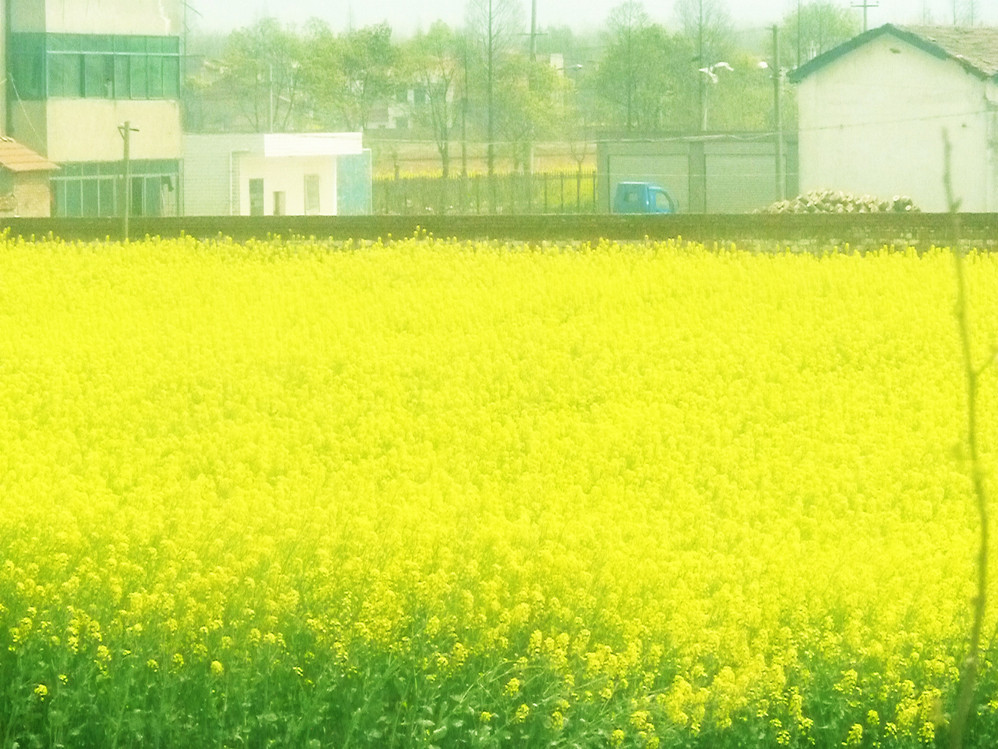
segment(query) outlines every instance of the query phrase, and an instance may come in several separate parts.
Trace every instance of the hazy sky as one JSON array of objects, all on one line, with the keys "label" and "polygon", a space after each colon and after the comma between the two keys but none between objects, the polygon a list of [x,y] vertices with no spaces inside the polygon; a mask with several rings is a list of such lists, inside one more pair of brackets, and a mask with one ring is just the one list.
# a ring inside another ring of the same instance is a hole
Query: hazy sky
[{"label": "hazy sky", "polygon": [[[426,3],[410,0],[188,0],[192,11],[192,25],[203,30],[226,30],[251,24],[265,16],[274,16],[284,23],[300,25],[313,16],[327,21],[334,30],[345,30],[351,23],[356,27],[387,21],[399,34],[408,34],[439,19],[455,27],[463,24],[467,0],[438,0]],[[538,27],[566,25],[578,31],[599,28],[611,10],[624,0],[536,0]],[[954,1],[961,10],[972,0],[878,0],[880,6],[867,10],[870,28],[885,23],[920,23],[927,17],[936,22],[947,23],[952,19]],[[797,7],[797,0],[757,0],[753,2],[723,1],[734,23],[743,27],[763,27],[779,20],[789,10]],[[668,24],[674,22],[674,0],[649,0],[643,4],[653,19]],[[987,23],[998,24],[998,0],[973,0],[977,20]],[[531,0],[520,0],[525,18],[529,19]],[[842,6],[847,7],[863,0],[837,0]]]}]

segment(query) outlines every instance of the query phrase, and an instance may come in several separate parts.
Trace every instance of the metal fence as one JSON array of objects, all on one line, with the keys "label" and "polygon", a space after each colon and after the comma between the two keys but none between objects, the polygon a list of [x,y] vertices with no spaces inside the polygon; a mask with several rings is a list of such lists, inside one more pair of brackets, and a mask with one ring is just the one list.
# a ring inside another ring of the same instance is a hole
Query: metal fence
[{"label": "metal fence", "polygon": [[375,213],[386,215],[468,215],[579,214],[596,212],[596,172],[592,170],[581,171],[525,174],[517,173],[447,177],[386,177],[374,179],[373,202]]}]

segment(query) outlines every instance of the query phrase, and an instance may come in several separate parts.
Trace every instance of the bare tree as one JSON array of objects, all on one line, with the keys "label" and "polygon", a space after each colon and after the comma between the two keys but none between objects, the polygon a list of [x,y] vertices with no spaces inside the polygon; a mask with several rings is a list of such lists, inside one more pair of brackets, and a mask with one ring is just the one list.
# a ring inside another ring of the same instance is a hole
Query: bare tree
[{"label": "bare tree", "polygon": [[691,66],[691,75],[697,76],[698,100],[698,120],[702,125],[704,118],[707,78],[701,71],[707,69],[724,60],[731,50],[731,43],[733,28],[728,12],[722,0],[677,0],[676,11],[682,35],[691,41],[695,50],[695,65]]},{"label": "bare tree", "polygon": [[200,71],[188,84],[198,96],[216,107],[230,108],[242,122],[242,126],[257,132],[288,129],[301,98],[299,68],[304,55],[299,37],[293,30],[283,27],[274,18],[265,18],[253,26],[232,32],[225,41],[224,48],[219,58],[205,60]]},{"label": "bare tree", "polygon": [[631,131],[634,123],[634,106],[635,92],[645,65],[641,58],[639,38],[644,30],[651,26],[651,21],[643,5],[636,0],[628,0],[612,10],[608,19],[608,29],[614,44],[618,49],[619,62],[622,69],[618,71],[620,84],[624,89],[625,108],[626,114],[625,121],[627,131]]},{"label": "bare tree", "polygon": [[501,77],[502,70],[523,28],[522,9],[516,0],[470,0],[466,12],[467,33],[478,65],[483,74],[485,89],[486,136],[487,144],[487,168],[490,179],[495,176],[495,147],[497,118],[496,105],[496,86]]},{"label": "bare tree", "polygon": [[445,22],[437,21],[425,32],[419,32],[409,40],[403,52],[407,76],[416,87],[414,94],[414,114],[417,121],[430,128],[441,160],[442,177],[449,177],[451,132],[455,123],[455,94],[460,72],[463,42]]}]

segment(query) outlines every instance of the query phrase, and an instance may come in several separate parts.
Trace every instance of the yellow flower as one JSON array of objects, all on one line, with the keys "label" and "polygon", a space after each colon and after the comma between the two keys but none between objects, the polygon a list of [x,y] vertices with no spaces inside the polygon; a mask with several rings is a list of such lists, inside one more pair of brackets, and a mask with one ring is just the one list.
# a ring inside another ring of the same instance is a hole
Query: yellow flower
[{"label": "yellow flower", "polygon": [[858,746],[862,744],[863,736],[863,725],[856,723],[851,726],[845,739],[842,743],[843,746],[848,747]]},{"label": "yellow flower", "polygon": [[558,731],[563,729],[565,720],[564,715],[560,710],[555,710],[552,714],[550,723],[553,730]]},{"label": "yellow flower", "polygon": [[213,660],[210,664],[210,671],[213,676],[221,676],[224,672],[224,667],[222,663],[217,660]]}]

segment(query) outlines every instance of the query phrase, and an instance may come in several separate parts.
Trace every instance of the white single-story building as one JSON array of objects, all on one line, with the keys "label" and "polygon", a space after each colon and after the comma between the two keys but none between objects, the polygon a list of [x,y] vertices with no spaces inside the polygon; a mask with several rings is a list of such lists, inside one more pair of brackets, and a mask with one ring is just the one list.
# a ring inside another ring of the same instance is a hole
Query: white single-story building
[{"label": "white single-story building", "polygon": [[800,192],[826,188],[886,198],[909,195],[923,211],[948,210],[944,181],[944,133],[951,143],[951,171],[954,193],[964,212],[993,212],[998,208],[998,29],[985,27],[903,27],[888,24],[864,33],[806,63],[791,73],[789,79],[798,85]]},{"label": "white single-story building", "polygon": [[363,147],[362,133],[304,133],[300,134],[189,134],[184,136],[184,215],[334,215],[367,214],[372,212],[372,186],[371,151]]}]

